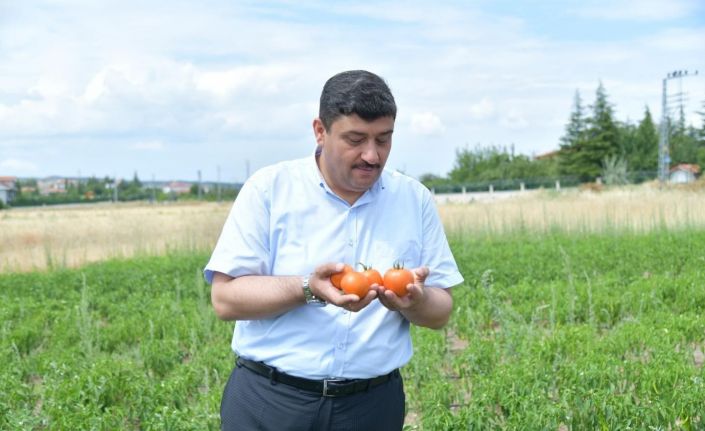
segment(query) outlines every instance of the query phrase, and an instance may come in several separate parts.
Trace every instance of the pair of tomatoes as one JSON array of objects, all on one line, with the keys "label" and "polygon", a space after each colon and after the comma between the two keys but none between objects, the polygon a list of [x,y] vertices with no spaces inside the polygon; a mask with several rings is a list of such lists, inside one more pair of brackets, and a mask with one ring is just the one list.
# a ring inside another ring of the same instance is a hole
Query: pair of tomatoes
[{"label": "pair of tomatoes", "polygon": [[412,284],[414,280],[413,274],[410,270],[404,269],[402,265],[395,263],[394,266],[385,272],[384,277],[377,270],[362,264],[363,272],[356,272],[351,266],[346,264],[341,272],[333,274],[330,278],[332,284],[347,294],[354,294],[361,298],[365,296],[370,289],[371,285],[376,284],[394,292],[399,297],[407,295],[407,288],[408,284]]}]

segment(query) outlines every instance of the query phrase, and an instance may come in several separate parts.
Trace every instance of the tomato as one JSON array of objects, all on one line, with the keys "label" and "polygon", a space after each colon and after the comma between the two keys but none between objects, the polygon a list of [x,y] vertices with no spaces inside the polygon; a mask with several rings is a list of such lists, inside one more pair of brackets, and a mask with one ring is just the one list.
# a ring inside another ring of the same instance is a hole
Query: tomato
[{"label": "tomato", "polygon": [[341,282],[341,287],[344,293],[357,295],[361,299],[365,297],[370,288],[370,283],[367,278],[362,272],[348,272],[343,275]]},{"label": "tomato", "polygon": [[330,280],[331,282],[336,288],[341,289],[341,281],[344,275],[349,272],[353,272],[355,270],[349,265],[345,264],[343,270],[330,276]]},{"label": "tomato", "polygon": [[383,281],[385,289],[391,290],[398,296],[405,296],[408,292],[406,287],[414,282],[414,276],[410,270],[404,269],[402,265],[396,264],[393,267],[385,272]]},{"label": "tomato", "polygon": [[360,263],[363,269],[362,273],[366,276],[371,285],[374,284],[381,286],[383,285],[383,280],[380,272],[370,266]]}]

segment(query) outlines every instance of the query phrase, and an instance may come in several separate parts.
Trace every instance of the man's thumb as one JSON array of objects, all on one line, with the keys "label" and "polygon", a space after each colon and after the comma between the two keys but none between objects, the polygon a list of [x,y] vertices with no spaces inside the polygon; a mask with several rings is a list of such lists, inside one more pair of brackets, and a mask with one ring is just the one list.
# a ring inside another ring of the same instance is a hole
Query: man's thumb
[{"label": "man's thumb", "polygon": [[343,263],[327,263],[320,266],[316,269],[316,274],[321,277],[328,277],[336,273],[342,272],[345,266]]}]

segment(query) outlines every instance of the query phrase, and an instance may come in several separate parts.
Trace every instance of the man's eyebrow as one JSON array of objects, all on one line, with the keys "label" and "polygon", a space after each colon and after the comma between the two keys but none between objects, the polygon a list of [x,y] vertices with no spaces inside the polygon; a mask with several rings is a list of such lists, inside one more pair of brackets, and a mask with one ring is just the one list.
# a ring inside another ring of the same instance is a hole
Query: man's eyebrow
[{"label": "man's eyebrow", "polygon": [[[364,132],[352,130],[350,131],[344,132],[343,135],[352,135],[367,136],[368,134]],[[390,128],[390,130],[385,131],[378,134],[377,136],[381,135],[385,135],[392,134],[394,130]]]}]

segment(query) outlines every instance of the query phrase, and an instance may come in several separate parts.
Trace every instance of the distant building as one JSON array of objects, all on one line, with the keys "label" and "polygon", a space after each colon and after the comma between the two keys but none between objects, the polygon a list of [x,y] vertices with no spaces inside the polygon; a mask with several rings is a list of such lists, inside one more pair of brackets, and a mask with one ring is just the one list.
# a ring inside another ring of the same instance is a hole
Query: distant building
[{"label": "distant building", "polygon": [[67,185],[68,181],[64,178],[58,177],[51,177],[43,179],[37,181],[38,190],[40,195],[46,196],[54,194],[63,194],[67,193]]},{"label": "distant building", "polygon": [[669,182],[677,184],[683,184],[687,183],[694,182],[700,172],[700,166],[693,164],[680,164],[671,168],[670,171]]},{"label": "distant building", "polygon": [[169,182],[165,187],[163,187],[162,191],[167,194],[183,194],[190,193],[191,189],[191,184],[189,183],[177,181]]},{"label": "distant building", "polygon": [[537,155],[533,158],[536,160],[551,160],[557,158],[560,154],[560,150],[555,150],[553,151],[552,151]]},{"label": "distant building", "polygon": [[0,176],[0,202],[6,205],[13,201],[15,197],[16,193],[16,184],[17,178],[8,176]]}]

